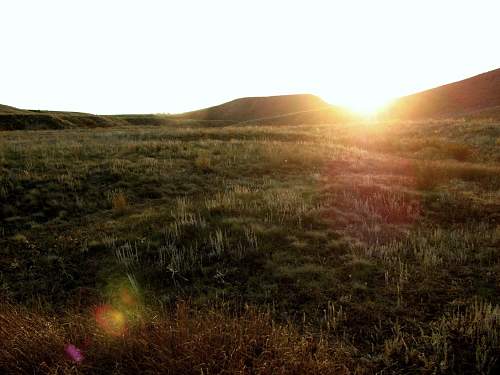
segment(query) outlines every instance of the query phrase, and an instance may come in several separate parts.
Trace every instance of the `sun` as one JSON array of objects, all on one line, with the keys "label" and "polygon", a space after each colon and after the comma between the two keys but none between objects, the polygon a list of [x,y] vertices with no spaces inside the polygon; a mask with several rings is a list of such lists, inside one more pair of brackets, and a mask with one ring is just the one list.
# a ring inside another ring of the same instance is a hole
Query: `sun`
[{"label": "sun", "polygon": [[362,102],[364,103],[359,102],[361,103],[356,103],[344,104],[344,105],[348,110],[364,117],[368,117],[376,115],[379,110],[380,110],[381,106],[382,105],[371,103],[373,102]]},{"label": "sun", "polygon": [[375,116],[383,110],[390,103],[390,99],[374,97],[359,97],[355,100],[349,101],[344,101],[341,105],[350,111],[358,115],[365,117],[371,117]]},{"label": "sun", "polygon": [[347,90],[344,92],[324,96],[329,103],[340,106],[357,115],[364,117],[371,117],[375,116],[390,104],[392,100],[392,98],[382,92],[358,90],[357,92],[350,92]]}]

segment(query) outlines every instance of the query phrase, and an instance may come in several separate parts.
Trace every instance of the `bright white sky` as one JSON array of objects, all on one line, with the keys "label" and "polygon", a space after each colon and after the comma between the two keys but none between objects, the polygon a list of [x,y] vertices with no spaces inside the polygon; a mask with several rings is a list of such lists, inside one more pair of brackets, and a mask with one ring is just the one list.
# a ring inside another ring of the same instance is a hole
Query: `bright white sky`
[{"label": "bright white sky", "polygon": [[331,103],[351,106],[355,109],[370,109],[388,99],[464,78],[500,67],[500,1],[420,0],[325,1],[261,0],[183,0],[171,1],[135,0],[1,0],[0,5],[1,54],[0,59],[0,103],[24,108],[70,110],[98,113],[139,113],[180,112],[213,105],[239,97],[308,92],[319,95]]}]

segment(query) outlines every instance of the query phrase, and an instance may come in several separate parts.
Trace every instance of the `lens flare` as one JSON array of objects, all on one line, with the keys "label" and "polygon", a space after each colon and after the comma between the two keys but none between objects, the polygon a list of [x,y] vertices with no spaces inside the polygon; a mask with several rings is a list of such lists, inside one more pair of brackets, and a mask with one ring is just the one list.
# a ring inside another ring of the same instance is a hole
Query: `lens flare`
[{"label": "lens flare", "polygon": [[94,309],[94,317],[97,324],[103,331],[112,336],[121,336],[141,319],[142,315],[142,300],[137,282],[132,275],[127,274],[127,278],[116,279],[108,284],[106,294],[109,302]]},{"label": "lens flare", "polygon": [[129,307],[136,306],[137,304],[137,296],[127,288],[123,287],[124,288],[121,288],[119,292],[120,300],[121,303]]},{"label": "lens flare", "polygon": [[65,347],[65,352],[66,354],[73,362],[80,363],[84,360],[84,357],[80,349],[75,346],[76,345],[71,344],[67,344]]},{"label": "lens flare", "polygon": [[118,336],[122,335],[126,332],[128,323],[127,317],[124,313],[109,305],[104,305],[98,307],[95,311],[95,319],[99,327],[100,327],[107,333],[113,336]]}]

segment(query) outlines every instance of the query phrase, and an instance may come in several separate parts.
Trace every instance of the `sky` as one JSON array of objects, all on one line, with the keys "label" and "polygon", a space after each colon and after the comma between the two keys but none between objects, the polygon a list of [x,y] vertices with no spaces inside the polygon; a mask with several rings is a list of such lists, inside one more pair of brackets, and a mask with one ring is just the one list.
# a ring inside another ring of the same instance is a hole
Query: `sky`
[{"label": "sky", "polygon": [[0,103],[26,109],[70,110],[102,114],[129,113],[176,113],[210,106],[240,97],[304,93],[317,94],[330,103],[347,106],[354,110],[369,111],[393,98],[458,80],[500,67],[500,1],[394,0],[303,1],[255,0],[157,0],[1,0],[0,5],[0,32],[1,40],[0,69]]}]

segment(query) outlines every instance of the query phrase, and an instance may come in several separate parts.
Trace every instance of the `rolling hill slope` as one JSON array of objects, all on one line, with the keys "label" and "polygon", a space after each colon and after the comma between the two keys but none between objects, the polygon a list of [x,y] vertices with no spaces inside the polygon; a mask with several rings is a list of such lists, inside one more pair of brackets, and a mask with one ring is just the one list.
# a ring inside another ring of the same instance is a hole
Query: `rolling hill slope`
[{"label": "rolling hill slope", "polygon": [[324,102],[321,98],[308,94],[301,94],[297,95],[287,95],[263,97],[249,97],[237,99],[223,104],[208,108],[176,115],[179,118],[199,120],[222,121],[241,122],[258,120],[270,118],[275,118],[280,116],[298,113],[306,111],[312,111],[330,107],[328,103]]},{"label": "rolling hill slope", "polygon": [[[139,126],[154,125],[158,126],[179,125],[192,125],[219,126],[237,124],[270,125],[324,124],[358,120],[359,117],[342,108],[328,104],[318,96],[306,94],[260,97],[248,97],[236,99],[216,106],[175,115],[124,115],[102,116],[85,113],[31,110],[25,110],[0,104],[0,130],[60,129],[82,127],[106,127],[116,125],[134,125]],[[500,119],[500,68],[476,76],[397,99],[378,116],[382,119],[400,119],[413,120],[435,118]]]},{"label": "rolling hill slope", "polygon": [[24,110],[4,105],[0,105],[0,131],[13,130],[32,130],[51,129],[82,128],[105,127],[116,125],[119,120],[107,117],[84,113],[74,112],[49,111],[31,110]]},{"label": "rolling hill slope", "polygon": [[476,76],[397,99],[381,116],[386,117],[408,119],[438,118],[453,117],[469,117],[480,118],[491,117],[500,118],[500,112],[498,109],[500,106],[500,69],[496,69]]},{"label": "rolling hill slope", "polygon": [[5,105],[1,105],[0,103],[0,115],[5,114],[16,114],[29,113],[29,111],[22,110],[17,108]]}]

